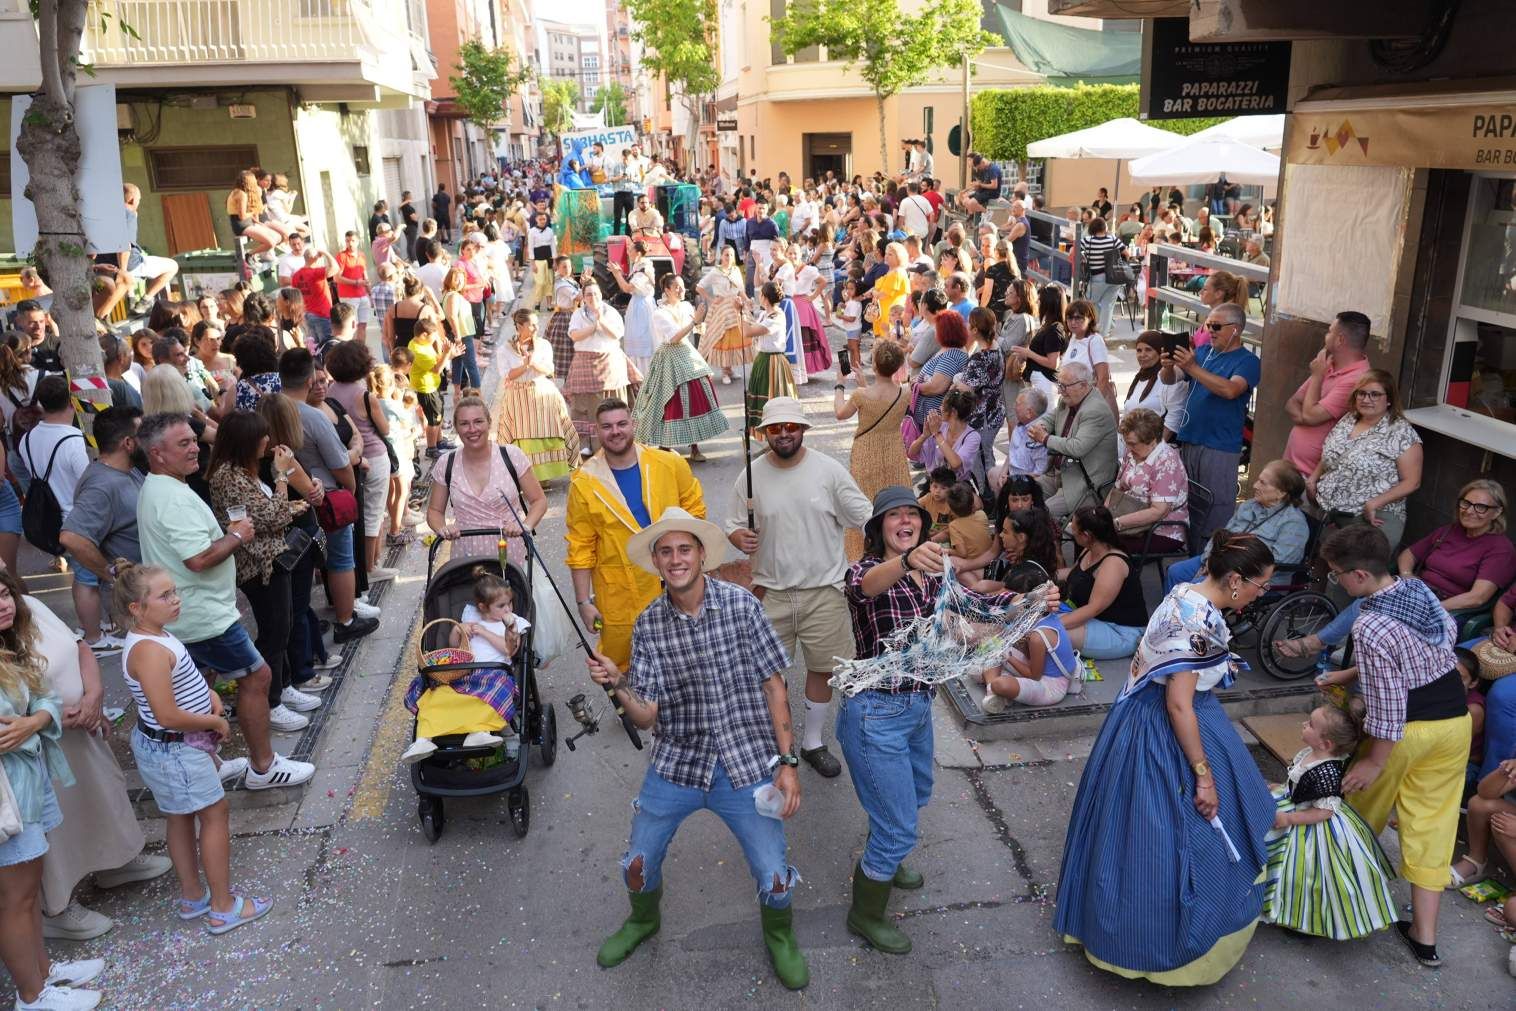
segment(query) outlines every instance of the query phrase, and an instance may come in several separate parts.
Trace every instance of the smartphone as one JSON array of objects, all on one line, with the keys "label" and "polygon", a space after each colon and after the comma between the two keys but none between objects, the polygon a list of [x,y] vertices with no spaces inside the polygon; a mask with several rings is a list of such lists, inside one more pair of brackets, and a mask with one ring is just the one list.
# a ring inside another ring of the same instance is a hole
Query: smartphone
[{"label": "smartphone", "polygon": [[838,349],[837,356],[838,358],[840,377],[846,377],[852,373],[852,366],[850,349],[846,348]]}]

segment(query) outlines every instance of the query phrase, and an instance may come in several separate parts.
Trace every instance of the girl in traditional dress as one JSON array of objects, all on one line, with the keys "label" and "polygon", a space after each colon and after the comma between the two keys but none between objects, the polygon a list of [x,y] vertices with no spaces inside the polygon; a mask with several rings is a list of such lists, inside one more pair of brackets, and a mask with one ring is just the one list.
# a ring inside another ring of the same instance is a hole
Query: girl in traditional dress
[{"label": "girl in traditional dress", "polygon": [[568,332],[578,293],[577,287],[566,284],[555,284],[553,295],[553,309],[545,328],[545,336],[552,349],[555,379],[560,383],[566,383],[571,370],[575,351],[574,343]]},{"label": "girl in traditional dress", "polygon": [[610,264],[615,282],[621,290],[631,296],[625,315],[624,351],[642,375],[648,374],[654,349],[652,316],[655,308],[654,270],[646,255],[646,247],[640,240],[631,244],[630,266],[624,273],[619,264],[614,262]]},{"label": "girl in traditional dress", "polygon": [[606,399],[627,400],[629,382],[641,380],[641,373],[636,372],[622,349],[621,340],[626,328],[620,314],[611,306],[604,303],[598,284],[590,283],[583,288],[580,308],[575,311],[569,324],[569,334],[575,345],[575,354],[565,386],[571,405],[571,418],[580,438],[581,455],[587,457],[593,453],[595,409]]},{"label": "girl in traditional dress", "polygon": [[707,313],[700,352],[709,365],[722,370],[722,384],[731,384],[734,370],[744,368],[753,361],[753,343],[745,334],[742,317],[744,279],[731,245],[722,245],[718,267],[706,273],[697,286],[706,301]]},{"label": "girl in traditional dress", "polygon": [[756,339],[756,352],[749,377],[746,409],[748,426],[761,439],[761,430],[757,427],[765,404],[770,398],[781,396],[798,397],[795,381],[786,353],[789,343],[789,333],[786,318],[781,308],[782,296],[774,282],[767,282],[760,288],[759,307],[753,320],[744,322],[744,336]]},{"label": "girl in traditional dress", "polygon": [[1233,665],[1223,607],[1240,611],[1268,589],[1275,563],[1267,546],[1256,536],[1219,530],[1213,534],[1205,581],[1176,589],[1155,609],[1134,657],[1131,676],[1103,724],[1078,788],[1066,838],[1054,924],[1061,937],[1084,946],[1086,957],[1098,967],[1127,978],[1146,978],[1161,985],[1208,985],[1221,979],[1240,959],[1256,927],[1264,898],[1265,837],[1275,823],[1274,799],[1212,689],[1233,683]]},{"label": "girl in traditional dress", "polygon": [[512,315],[516,336],[501,347],[501,386],[497,400],[501,407],[496,442],[513,444],[525,452],[531,460],[534,473],[540,482],[567,475],[576,467],[580,439],[572,421],[567,403],[553,382],[553,355],[548,342],[537,335],[537,315],[531,308],[520,308]]},{"label": "girl in traditional dress", "polygon": [[832,367],[832,358],[821,309],[817,304],[823,285],[820,273],[809,261],[809,254],[803,245],[793,242],[789,248],[792,263],[797,267],[792,295],[801,328],[805,367],[808,374],[827,370]]},{"label": "girl in traditional dress", "polygon": [[1286,782],[1273,790],[1278,810],[1268,840],[1267,884],[1262,919],[1295,931],[1340,940],[1359,938],[1391,926],[1397,917],[1394,897],[1388,882],[1395,874],[1374,833],[1357,812],[1343,801],[1341,784],[1344,767],[1360,741],[1365,708],[1361,697],[1352,697],[1346,710],[1329,705],[1315,708],[1301,729],[1305,746],[1292,760]]},{"label": "girl in traditional dress", "polygon": [[656,350],[635,409],[635,433],[638,443],[666,448],[690,445],[690,462],[705,462],[697,443],[725,432],[729,426],[718,402],[712,381],[712,372],[690,340],[696,326],[705,320],[707,313],[705,303],[697,310],[684,299],[684,284],[678,274],[669,273],[661,281],[661,299],[653,317]]}]

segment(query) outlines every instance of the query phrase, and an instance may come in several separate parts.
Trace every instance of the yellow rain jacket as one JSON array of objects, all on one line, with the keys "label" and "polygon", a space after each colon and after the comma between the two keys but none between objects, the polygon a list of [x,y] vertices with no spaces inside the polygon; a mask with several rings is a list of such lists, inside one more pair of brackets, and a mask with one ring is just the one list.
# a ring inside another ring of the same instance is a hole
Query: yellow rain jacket
[{"label": "yellow rain jacket", "polygon": [[[596,602],[604,623],[599,644],[599,650],[625,670],[630,661],[632,628],[639,614],[661,591],[660,579],[629,560],[626,542],[640,529],[601,450],[581,466],[573,476],[568,495],[566,516],[567,564],[570,569],[590,569]],[[699,519],[706,515],[702,489],[685,459],[676,453],[640,444],[636,446],[641,473],[643,501],[647,514],[655,523],[665,509],[677,505]]]}]

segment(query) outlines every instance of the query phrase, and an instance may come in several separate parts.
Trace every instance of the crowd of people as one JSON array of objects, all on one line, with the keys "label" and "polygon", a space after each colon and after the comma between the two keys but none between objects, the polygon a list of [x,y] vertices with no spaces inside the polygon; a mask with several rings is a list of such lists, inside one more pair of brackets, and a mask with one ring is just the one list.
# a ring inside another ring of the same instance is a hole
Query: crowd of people
[{"label": "crowd of people", "polygon": [[[1119,392],[1107,349],[1117,261],[1156,241],[1208,241],[1209,201],[1191,219],[1162,192],[1114,217],[1103,190],[1086,212],[1079,289],[1030,282],[1038,201],[976,154],[973,187],[949,200],[917,141],[900,176],[764,180],[700,173],[694,283],[659,266],[668,239],[649,184],[678,170],[630,150],[608,174],[649,187],[614,202],[627,253],[604,278],[557,249],[560,192],[594,182],[594,166],[512,165],[395,210],[382,200],[335,253],[318,247],[282,175],[244,171],[226,209],[252,269],[273,279],[272,296],[245,284],[190,302],[168,296],[173,272],[135,247],[100,266],[98,288],[144,288],[144,326],[99,335],[112,404],[89,419],[98,457],[86,452],[46,304],[25,300],[0,345],[0,404],[10,482],[0,483],[0,710],[0,748],[20,829],[0,844],[0,950],[25,1007],[89,1007],[96,962],[50,963],[42,937],[96,937],[112,924],[69,898],[87,873],[102,887],[177,872],[177,914],[220,934],[266,915],[273,902],[233,888],[224,789],[299,786],[315,767],[278,754],[273,737],[303,729],[332,684],[340,647],[374,632],[379,611],[368,589],[397,575],[380,558],[424,523],[460,556],[497,557],[499,541],[460,530],[500,529],[512,565],[549,511],[545,482],[566,481],[567,564],[579,621],[598,637],[589,672],[655,740],[621,866],[632,912],[597,955],[616,966],[659,928],[664,856],[682,819],[707,807],[736,834],[755,880],[765,945],[782,984],[805,987],[783,823],[801,805],[800,765],[827,779],[844,771],[824,739],[830,723],[870,830],[852,879],[848,927],[882,952],[908,953],[912,942],[887,910],[892,890],[922,887],[910,857],[932,792],[932,683],[906,674],[837,701],[829,681],[835,661],[880,656],[890,635],[936,607],[946,578],[991,602],[1042,601],[1048,613],[981,674],[985,710],[1053,706],[1080,690],[1085,660],[1131,658],[1131,672],[1088,760],[1069,824],[1054,927],[1104,969],[1169,983],[1212,983],[1237,962],[1259,920],[1339,940],[1395,926],[1419,962],[1434,966],[1440,890],[1484,874],[1492,850],[1516,856],[1516,680],[1494,680],[1461,642],[1476,612],[1494,622],[1489,648],[1515,652],[1516,565],[1499,484],[1476,480],[1458,494],[1456,522],[1403,547],[1407,499],[1421,487],[1423,458],[1392,377],[1368,364],[1368,318],[1342,311],[1286,410],[1295,425],[1282,459],[1259,465],[1244,502],[1237,481],[1260,358],[1242,342],[1249,288],[1233,274],[1211,273],[1194,334],[1145,331],[1136,338],[1137,375]],[[1234,676],[1227,617],[1273,589],[1277,565],[1316,564],[1343,614],[1315,636],[1270,647],[1322,660],[1322,687],[1353,686],[1352,701],[1313,710],[1285,784],[1270,789],[1214,696]],[[501,667],[428,708],[425,683],[412,686],[419,735],[402,760],[422,762],[453,732],[481,746],[515,747],[510,672],[521,634],[507,585],[482,572],[456,637]],[[117,654],[136,712],[131,754],[169,824],[169,858],[144,854],[118,764],[97,733],[105,724],[98,657]],[[708,521],[699,447],[726,432],[734,379],[742,427],[760,451],[733,486],[722,526]],[[67,561],[79,628],[71,631],[16,579],[19,539]],[[806,386],[833,376],[832,419],[856,424],[846,463],[807,446]],[[1412,920],[1398,922],[1387,881],[1398,871],[1412,885]],[[731,549],[750,560],[749,587],[712,576]],[[796,728],[783,674],[794,661],[807,672]],[[1393,808],[1402,842],[1398,869],[1377,848]],[[1143,588],[1148,560],[1173,559],[1159,601]],[[1453,861],[1460,804],[1468,793],[1470,851]],[[493,350],[499,389],[481,397],[481,352]],[[1249,240],[1269,227],[1218,197]],[[219,755],[235,719],[246,757]],[[313,603],[319,574],[330,619]],[[1104,889],[1113,867],[1130,888]]]}]

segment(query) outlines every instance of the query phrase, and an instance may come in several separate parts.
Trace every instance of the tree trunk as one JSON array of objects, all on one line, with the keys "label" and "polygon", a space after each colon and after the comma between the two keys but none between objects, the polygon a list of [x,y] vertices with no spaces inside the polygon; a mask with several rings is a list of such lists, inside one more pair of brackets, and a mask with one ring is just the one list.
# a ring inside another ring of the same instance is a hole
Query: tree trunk
[{"label": "tree trunk", "polygon": [[684,95],[689,111],[688,164],[687,169],[692,173],[702,167],[698,151],[699,135],[699,112],[702,96],[688,93]]},{"label": "tree trunk", "polygon": [[[87,0],[60,0],[42,4],[39,12],[43,90],[34,96],[20,129],[16,145],[28,167],[29,181],[24,195],[34,204],[39,236],[32,256],[55,293],[51,312],[60,332],[60,354],[72,380],[79,383],[98,378],[102,386],[81,388],[75,395],[100,407],[109,406],[110,392],[103,385],[103,369],[91,296],[92,271],[85,238],[77,180],[82,148],[74,117],[74,81]],[[89,412],[80,419],[88,433]]]},{"label": "tree trunk", "polygon": [[887,179],[889,175],[888,157],[887,153],[888,149],[886,134],[885,96],[876,91],[876,104],[878,116],[881,160],[881,171]]}]

